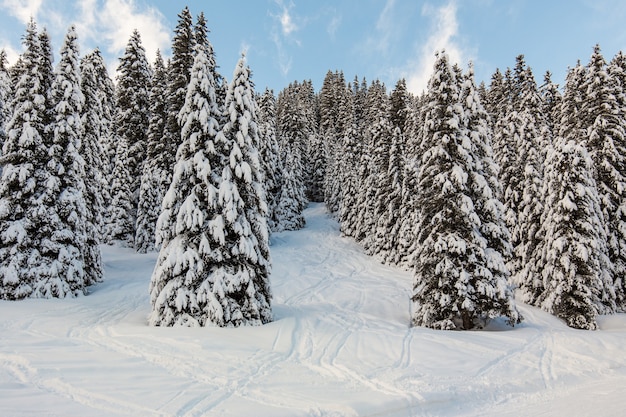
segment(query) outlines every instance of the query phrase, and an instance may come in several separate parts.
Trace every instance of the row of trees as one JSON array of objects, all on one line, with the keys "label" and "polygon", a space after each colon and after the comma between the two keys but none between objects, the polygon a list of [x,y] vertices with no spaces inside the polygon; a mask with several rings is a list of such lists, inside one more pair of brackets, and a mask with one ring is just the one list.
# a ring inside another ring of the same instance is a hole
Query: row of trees
[{"label": "row of trees", "polygon": [[120,63],[116,84],[110,79],[98,50],[79,58],[74,28],[69,30],[54,72],[49,37],[31,21],[24,39],[25,51],[11,69],[0,55],[0,133],[3,144],[0,185],[0,299],[77,296],[102,279],[99,243],[118,243],[141,252],[160,250],[150,287],[153,325],[205,325],[234,326],[271,321],[269,232],[303,228],[302,212],[309,201],[323,201],[341,223],[342,233],[360,242],[371,256],[415,271],[412,324],[447,329],[476,327],[497,316],[513,324],[520,320],[512,294],[516,288],[524,301],[562,317],[572,327],[595,329],[596,315],[624,311],[625,226],[624,219],[626,64],[620,52],[608,65],[597,46],[588,65],[571,68],[562,92],[547,75],[541,87],[520,55],[514,68],[495,72],[489,86],[475,84],[472,66],[465,73],[440,52],[427,91],[419,97],[409,93],[402,79],[389,94],[384,84],[356,79],[348,84],[340,71],[329,71],[318,94],[310,81],[294,82],[276,96],[270,90],[257,95],[243,56],[229,83],[218,71],[203,13],[195,21],[185,7],[173,34],[172,57],[165,63],[160,53],[152,66],[148,64],[138,31],[132,34]]},{"label": "row of trees", "polygon": [[110,79],[98,50],[80,58],[74,27],[70,28],[61,51],[61,59],[53,71],[51,46],[46,30],[39,32],[34,21],[30,21],[24,41],[25,51],[14,66],[9,69],[4,53],[0,62],[0,98],[2,146],[0,194],[0,299],[72,297],[87,293],[89,286],[102,280],[100,243],[113,243],[133,247],[140,252],[161,250],[151,282],[152,325],[203,325],[234,326],[265,323],[271,320],[270,261],[265,178],[270,178],[269,165],[261,164],[260,155],[277,153],[276,144],[262,145],[259,132],[272,127],[263,125],[249,71],[243,55],[229,84],[218,72],[203,13],[195,22],[186,7],[181,13],[173,38],[173,57],[165,64],[159,52],[153,68],[147,61],[139,33],[134,31],[120,60],[116,84]]},{"label": "row of trees", "polygon": [[328,73],[318,97],[318,134],[326,152],[316,152],[320,139],[309,140],[307,160],[312,162],[301,171],[312,181],[321,177],[311,174],[322,166],[324,198],[330,211],[340,220],[342,233],[362,243],[367,252],[386,262],[415,271],[413,324],[439,328],[471,328],[482,325],[486,319],[504,315],[512,324],[520,319],[511,296],[515,288],[523,301],[562,317],[573,328],[595,329],[597,315],[624,311],[625,187],[626,65],[621,52],[608,64],[596,46],[587,66],[578,64],[570,70],[562,93],[547,74],[540,87],[520,54],[513,69],[493,74],[490,86],[475,86],[472,67],[465,73],[440,52],[427,91],[419,97],[408,94],[404,80],[400,80],[389,95],[377,80],[369,85],[357,79],[347,85],[341,72]]}]

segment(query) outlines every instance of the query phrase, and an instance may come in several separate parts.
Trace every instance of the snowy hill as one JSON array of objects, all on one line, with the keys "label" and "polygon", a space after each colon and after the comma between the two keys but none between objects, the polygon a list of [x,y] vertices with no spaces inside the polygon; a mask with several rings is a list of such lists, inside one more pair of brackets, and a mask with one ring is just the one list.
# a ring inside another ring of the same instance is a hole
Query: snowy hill
[{"label": "snowy hill", "polygon": [[412,273],[381,265],[365,255],[359,245],[340,237],[338,225],[326,215],[325,206],[313,204],[305,212],[307,227],[301,231],[277,233],[272,237],[272,278],[274,322],[261,327],[232,329],[214,328],[158,328],[146,326],[150,309],[148,287],[157,254],[138,255],[127,249],[104,247],[105,281],[92,288],[92,294],[77,299],[0,301],[0,416],[30,416],[413,416],[623,416],[626,377],[626,315],[600,317],[600,331],[572,330],[557,319],[533,307],[519,306],[526,321],[512,329],[495,322],[485,331],[451,332],[409,327]]}]

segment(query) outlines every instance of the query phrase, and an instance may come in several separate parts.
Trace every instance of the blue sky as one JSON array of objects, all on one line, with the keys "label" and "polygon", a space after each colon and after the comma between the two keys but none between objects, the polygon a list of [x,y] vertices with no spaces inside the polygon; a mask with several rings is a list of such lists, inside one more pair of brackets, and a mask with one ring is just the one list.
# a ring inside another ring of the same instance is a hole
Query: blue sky
[{"label": "blue sky", "polygon": [[195,17],[201,10],[205,13],[221,73],[229,79],[242,50],[247,50],[247,57],[258,91],[270,86],[277,93],[291,81],[310,79],[318,90],[328,70],[342,70],[349,80],[357,75],[371,81],[378,78],[391,88],[399,78],[406,78],[410,89],[416,93],[424,89],[431,72],[435,51],[445,48],[449,55],[463,67],[470,61],[474,63],[477,79],[488,81],[496,68],[513,67],[517,54],[524,54],[540,84],[547,69],[554,73],[553,80],[561,84],[568,68],[580,60],[586,63],[595,44],[599,43],[607,61],[619,50],[626,51],[626,2],[622,0],[252,0],[192,0],[188,1],[166,0],[0,0],[0,44],[14,60],[20,50],[26,22],[32,15],[40,28],[46,27],[52,36],[54,49],[59,50],[67,26],[76,23],[83,53],[97,46],[104,52],[112,75],[132,30],[138,28],[151,61],[157,48],[169,57],[172,31],[177,21],[177,15],[187,4]]}]

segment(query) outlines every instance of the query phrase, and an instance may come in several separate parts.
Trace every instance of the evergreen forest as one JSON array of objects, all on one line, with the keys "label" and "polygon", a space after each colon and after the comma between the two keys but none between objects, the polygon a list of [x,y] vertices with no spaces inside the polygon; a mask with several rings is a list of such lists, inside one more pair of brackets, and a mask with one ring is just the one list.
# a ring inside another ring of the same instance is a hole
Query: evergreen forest
[{"label": "evergreen forest", "polygon": [[358,242],[371,257],[413,272],[411,325],[448,330],[480,329],[497,317],[513,326],[523,320],[515,300],[544,309],[574,328],[595,330],[597,316],[626,312],[626,57],[620,52],[608,61],[597,44],[587,61],[570,67],[563,87],[554,83],[548,71],[539,82],[521,54],[514,58],[511,68],[496,71],[488,82],[476,82],[472,65],[451,62],[445,51],[438,51],[426,92],[411,94],[402,78],[392,86],[358,77],[348,80],[340,70],[329,70],[317,91],[310,80],[294,81],[281,91],[257,90],[243,53],[230,78],[220,74],[204,14],[193,17],[186,7],[178,16],[168,60],[158,53],[154,62],[148,62],[139,31],[132,33],[112,79],[99,49],[80,54],[75,27],[69,28],[55,64],[49,34],[31,19],[23,37],[23,52],[12,66],[0,52],[0,300],[79,297],[104,279],[100,245],[116,245],[159,254],[149,286],[152,326],[255,326],[272,322],[271,234],[306,227],[302,212],[310,202],[323,202],[329,214],[339,221],[342,235]]}]

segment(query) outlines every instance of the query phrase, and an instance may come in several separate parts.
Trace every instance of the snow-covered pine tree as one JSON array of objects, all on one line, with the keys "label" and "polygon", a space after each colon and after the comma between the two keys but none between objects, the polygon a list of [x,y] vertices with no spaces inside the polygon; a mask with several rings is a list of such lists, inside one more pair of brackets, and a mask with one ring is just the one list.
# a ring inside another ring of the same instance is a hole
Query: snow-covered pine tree
[{"label": "snow-covered pine tree", "polygon": [[401,202],[400,206],[399,221],[396,243],[394,247],[395,257],[395,263],[407,269],[413,269],[413,254],[416,250],[419,219],[419,209],[417,199],[418,184],[417,177],[421,160],[421,145],[424,123],[426,95],[422,95],[408,116],[403,140],[402,165]]},{"label": "snow-covered pine tree", "polygon": [[[362,117],[361,128],[365,138],[364,151],[361,157],[360,176],[362,180],[358,195],[357,204],[361,209],[358,213],[356,228],[358,232],[357,238],[368,253],[374,254],[378,253],[379,244],[375,242],[377,235],[377,221],[381,220],[384,211],[378,204],[381,197],[381,192],[385,194],[389,193],[389,189],[382,184],[386,179],[392,136],[391,124],[389,120],[389,100],[384,85],[379,80],[375,80],[367,90],[366,95],[365,113]],[[388,199],[385,195],[382,199]]]},{"label": "snow-covered pine tree", "polygon": [[[8,69],[8,60],[4,49],[0,51],[0,157],[2,154],[2,147],[6,138],[6,127],[11,116],[12,112],[10,104],[12,94],[12,85],[10,75]],[[0,173],[1,175],[2,166],[0,163]]]},{"label": "snow-covered pine tree", "polygon": [[584,147],[575,141],[559,138],[548,154],[546,162],[546,178],[543,191],[546,209],[544,213],[542,226],[545,237],[543,267],[542,271],[544,292],[538,297],[537,302],[543,309],[563,319],[570,327],[593,330],[597,327],[596,317],[603,288],[601,258],[606,256],[606,249],[602,215],[597,189],[593,176],[593,162]]},{"label": "snow-covered pine tree", "polygon": [[215,94],[215,86],[205,54],[199,50],[194,64],[186,101],[181,114],[183,141],[178,153],[174,177],[163,205],[163,212],[159,219],[157,238],[163,243],[151,284],[151,297],[153,310],[150,320],[151,325],[169,326],[174,325],[235,327],[243,325],[259,325],[271,321],[271,293],[269,285],[270,262],[265,200],[257,148],[259,142],[255,111],[254,95],[244,58],[239,61],[225,101],[228,123],[217,133],[219,116]]},{"label": "snow-covered pine tree", "polygon": [[595,169],[595,180],[600,198],[600,204],[604,219],[610,265],[602,263],[604,288],[600,298],[601,305],[599,309],[602,314],[615,312],[622,303],[624,295],[624,278],[626,274],[626,178],[623,173],[626,165],[626,124],[624,120],[624,110],[617,99],[623,94],[622,85],[608,74],[606,62],[598,45],[596,45],[587,68],[581,88],[584,99],[581,104],[580,118],[586,131],[582,142],[593,160]]},{"label": "snow-covered pine tree", "polygon": [[157,50],[150,96],[150,120],[147,137],[146,148],[146,159],[142,172],[136,223],[135,228],[135,239],[134,246],[137,252],[142,253],[150,252],[156,250],[155,241],[156,225],[161,209],[161,204],[167,190],[165,186],[169,184],[171,174],[163,162],[163,153],[166,146],[164,142],[165,126],[168,112],[166,96],[167,82],[167,72],[161,53]]},{"label": "snow-covered pine tree", "polygon": [[363,149],[363,138],[355,120],[354,113],[350,117],[352,121],[350,127],[346,130],[342,139],[341,148],[340,162],[338,171],[341,182],[342,197],[339,212],[339,218],[342,235],[356,238],[358,235],[357,227],[358,213],[361,209],[358,205],[357,200],[361,184],[359,176],[359,171],[361,156]]},{"label": "snow-covered pine tree", "polygon": [[104,220],[106,216],[108,193],[108,182],[106,176],[108,168],[108,159],[103,151],[101,138],[104,132],[103,121],[105,115],[103,104],[100,100],[98,73],[94,65],[95,57],[95,51],[83,57],[80,64],[81,74],[81,90],[85,99],[81,116],[84,131],[81,142],[80,152],[85,163],[84,192],[84,197],[86,205],[85,233],[86,237],[84,250],[85,278],[87,286],[102,280],[103,274],[100,245],[104,233]]},{"label": "snow-covered pine tree", "polygon": [[[178,20],[172,41],[172,56],[168,64],[167,99],[168,116],[165,127],[165,134],[164,143],[169,146],[163,150],[164,162],[168,167],[168,172],[172,172],[176,159],[177,150],[181,142],[181,128],[178,117],[185,101],[188,86],[190,79],[190,73],[194,60],[195,40],[196,36],[193,24],[193,18],[187,6],[178,15]],[[166,189],[170,186],[168,182]]]},{"label": "snow-covered pine tree", "polygon": [[218,134],[218,142],[226,141],[228,162],[221,174],[221,183],[219,189],[219,202],[222,207],[227,250],[230,257],[219,273],[214,285],[218,292],[225,295],[221,302],[224,314],[225,324],[234,326],[266,324],[272,320],[271,301],[272,296],[269,278],[271,265],[266,217],[267,208],[262,181],[262,174],[258,157],[259,142],[254,89],[244,54],[237,64],[225,99],[226,123]]},{"label": "snow-covered pine tree", "polygon": [[284,176],[281,185],[285,190],[281,189],[280,196],[276,210],[276,222],[275,231],[290,230],[295,227],[304,225],[302,212],[308,203],[306,193],[304,155],[307,145],[308,135],[307,118],[300,83],[294,82],[279,93],[276,106],[277,118],[277,132]]},{"label": "snow-covered pine tree", "polygon": [[152,310],[149,324],[157,326],[187,326],[226,325],[230,317],[225,317],[222,309],[220,287],[214,287],[219,278],[221,264],[231,258],[225,246],[224,218],[219,200],[220,170],[227,161],[224,153],[225,143],[219,144],[215,140],[219,129],[218,119],[220,115],[216,99],[215,84],[206,54],[200,49],[195,58],[185,103],[180,114],[183,141],[177,153],[177,159],[170,187],[164,199],[156,230],[156,242],[160,249],[157,265],[152,276],[150,287]]},{"label": "snow-covered pine tree", "polygon": [[513,106],[516,116],[511,119],[515,127],[517,141],[517,158],[514,164],[519,174],[516,192],[519,197],[516,203],[516,219],[514,225],[510,225],[513,254],[509,265],[512,275],[512,280],[520,289],[524,301],[533,304],[537,293],[533,290],[534,282],[540,281],[541,269],[541,247],[543,240],[541,233],[541,216],[544,210],[541,194],[545,152],[551,142],[548,123],[542,112],[543,104],[531,70],[523,61],[523,56],[518,56],[517,61],[515,83],[515,100]]},{"label": "snow-covered pine tree", "polygon": [[51,143],[53,134],[51,127],[55,118],[52,100],[50,96],[51,88],[54,78],[54,56],[49,34],[46,28],[43,28],[39,34],[41,67],[42,79],[42,89],[47,92],[45,96],[46,100],[44,117],[43,122],[46,127],[44,135],[45,135],[45,143]]},{"label": "snow-covered pine tree", "polygon": [[48,151],[48,159],[46,166],[48,173],[44,194],[40,197],[38,206],[30,208],[33,213],[31,219],[37,226],[39,241],[38,251],[30,259],[30,273],[33,290],[31,297],[46,298],[56,298],[73,297],[85,293],[87,285],[101,280],[101,272],[87,269],[96,266],[92,261],[88,266],[84,261],[86,234],[85,171],[83,158],[80,153],[81,141],[84,133],[81,116],[84,100],[84,96],[81,90],[81,77],[78,44],[74,25],[68,31],[60,53],[60,58],[51,88],[50,98],[53,109],[54,120],[50,128],[52,135],[52,144]]},{"label": "snow-covered pine tree", "polygon": [[341,166],[343,139],[352,125],[353,112],[352,107],[352,97],[347,87],[343,72],[337,71],[325,79],[320,96],[320,126],[326,144],[327,164],[324,185],[324,200],[327,208],[331,214],[338,216],[344,193],[342,186],[343,179],[341,175],[342,166]]},{"label": "snow-covered pine tree", "polygon": [[283,167],[280,190],[274,213],[275,219],[272,230],[278,232],[294,230],[298,230],[304,227],[305,221],[300,204],[304,196],[302,181],[297,178],[296,173],[301,160],[298,147],[291,147],[286,143],[287,148],[282,152],[284,160],[282,163]]},{"label": "snow-covered pine tree", "polygon": [[443,329],[471,329],[488,319],[504,316],[512,326],[519,318],[506,277],[506,267],[497,247],[490,247],[490,238],[483,235],[486,220],[495,214],[488,202],[494,195],[486,179],[481,156],[477,149],[482,146],[479,132],[468,131],[464,103],[459,102],[460,82],[445,53],[438,53],[434,69],[434,73],[429,82],[422,147],[422,161],[418,174],[418,201],[420,223],[418,229],[418,243],[415,255],[415,276],[412,325]]},{"label": "snow-covered pine tree", "polygon": [[31,296],[33,289],[30,260],[39,249],[39,243],[37,239],[38,227],[32,219],[33,207],[37,207],[48,177],[45,167],[47,163],[49,143],[44,142],[46,99],[48,93],[44,88],[43,72],[47,68],[42,68],[41,46],[35,22],[31,19],[27,26],[26,33],[23,39],[25,50],[19,59],[21,63],[11,104],[12,114],[7,126],[7,135],[3,148],[0,164],[3,168],[0,180],[0,298],[11,300],[20,299]]},{"label": "snow-covered pine tree", "polygon": [[560,103],[562,99],[558,84],[555,84],[552,80],[552,75],[550,71],[547,71],[544,76],[544,83],[539,88],[539,92],[541,96],[543,105],[542,106],[542,113],[547,122],[550,137],[556,136],[555,127],[560,116]]},{"label": "snow-covered pine tree", "polygon": [[267,88],[264,93],[259,97],[258,104],[259,105],[258,122],[260,140],[259,153],[260,160],[264,175],[264,180],[268,210],[268,225],[270,230],[274,231],[279,223],[279,218],[276,212],[281,194],[282,180],[283,171],[280,150],[277,139],[276,126],[276,100],[272,91]]},{"label": "snow-covered pine tree", "polygon": [[106,235],[104,241],[109,244],[116,244],[126,247],[133,247],[135,235],[134,228],[134,219],[132,215],[132,205],[131,180],[128,165],[128,146],[126,138],[117,136],[117,150],[110,188],[111,203],[108,208],[105,223]]},{"label": "snow-covered pine tree", "polygon": [[146,57],[139,32],[134,30],[127,44],[124,54],[120,59],[118,70],[116,97],[116,135],[125,141],[128,147],[126,160],[129,177],[131,181],[129,185],[130,189],[131,212],[129,217],[131,222],[133,236],[135,223],[143,165],[146,159],[146,143],[150,117],[149,110],[150,104],[149,100],[152,72]]},{"label": "snow-covered pine tree", "polygon": [[[101,107],[102,113],[100,120],[100,145],[104,153],[104,168],[103,172],[108,185],[111,181],[115,162],[115,156],[117,152],[117,142],[115,138],[115,128],[114,124],[116,108],[115,107],[115,86],[113,81],[109,75],[104,59],[99,49],[96,49],[85,56],[84,60],[89,62],[95,72],[97,84],[97,93],[99,105]],[[110,185],[103,193],[105,203],[105,207],[109,207],[111,198],[109,193]]]}]

